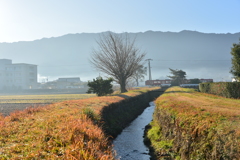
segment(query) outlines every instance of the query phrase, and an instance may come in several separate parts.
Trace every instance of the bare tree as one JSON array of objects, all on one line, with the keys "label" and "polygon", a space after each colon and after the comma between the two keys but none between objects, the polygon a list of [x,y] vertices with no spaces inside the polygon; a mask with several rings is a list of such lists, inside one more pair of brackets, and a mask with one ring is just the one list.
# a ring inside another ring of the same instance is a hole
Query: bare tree
[{"label": "bare tree", "polygon": [[131,40],[126,32],[126,34],[118,34],[110,32],[101,35],[99,40],[97,41],[98,47],[98,48],[93,50],[91,59],[90,61],[96,69],[111,76],[118,84],[120,84],[121,91],[122,93],[127,91],[126,87],[126,83],[129,78],[132,77],[137,70],[140,64],[142,66],[142,62],[145,56],[145,53],[135,46],[135,39]]},{"label": "bare tree", "polygon": [[139,81],[143,81],[144,79],[144,75],[148,74],[147,73],[147,67],[142,66],[144,65],[139,65],[138,69],[137,70],[132,77],[136,82],[136,85],[139,86]]}]

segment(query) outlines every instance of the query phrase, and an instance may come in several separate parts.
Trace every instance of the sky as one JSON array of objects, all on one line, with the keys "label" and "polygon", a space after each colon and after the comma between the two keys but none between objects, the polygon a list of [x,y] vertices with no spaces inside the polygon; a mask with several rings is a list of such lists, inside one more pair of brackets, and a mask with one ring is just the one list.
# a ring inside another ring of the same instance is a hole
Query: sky
[{"label": "sky", "polygon": [[72,0],[68,1],[64,0],[0,0],[0,42],[6,42],[29,41],[45,38],[56,37],[71,33],[95,33],[107,31],[111,31],[119,33],[126,32],[143,32],[151,30],[154,31],[164,31],[179,32],[183,30],[189,30],[207,33],[235,33],[240,32],[240,22],[239,18],[240,12],[240,0],[170,0],[172,1],[166,0]]}]

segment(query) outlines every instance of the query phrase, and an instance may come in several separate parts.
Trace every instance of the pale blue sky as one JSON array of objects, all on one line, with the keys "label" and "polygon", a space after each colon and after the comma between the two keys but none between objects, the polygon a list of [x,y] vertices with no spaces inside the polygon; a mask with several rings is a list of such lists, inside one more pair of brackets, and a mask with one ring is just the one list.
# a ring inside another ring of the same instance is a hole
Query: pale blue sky
[{"label": "pale blue sky", "polygon": [[178,32],[184,30],[190,30],[208,33],[233,33],[240,32],[240,0],[155,0],[67,0],[0,0],[0,42],[30,41],[32,40],[51,37],[55,37],[71,33],[93,33],[106,31],[121,32],[144,32],[149,30],[158,31],[167,31]]}]

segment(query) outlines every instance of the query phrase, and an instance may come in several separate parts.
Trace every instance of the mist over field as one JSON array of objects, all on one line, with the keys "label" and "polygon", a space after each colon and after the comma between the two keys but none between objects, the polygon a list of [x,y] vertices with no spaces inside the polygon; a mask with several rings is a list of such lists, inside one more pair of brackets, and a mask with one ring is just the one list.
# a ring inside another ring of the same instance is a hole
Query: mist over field
[{"label": "mist over field", "polygon": [[[202,33],[194,31],[169,32],[149,31],[141,33],[128,33],[132,38],[136,37],[136,45],[147,53],[146,59],[150,58],[154,60],[151,61],[152,79],[161,79],[166,78],[167,75],[170,75],[168,68],[185,70],[187,74],[187,78],[211,78],[215,81],[230,81],[232,76],[229,72],[231,67],[231,58],[230,51],[233,43],[239,43],[240,33],[230,34],[226,34]],[[96,71],[89,63],[90,56],[93,48],[97,49],[96,41],[101,33],[82,33],[80,34],[68,34],[63,36],[50,38],[44,38],[39,40],[8,43],[0,43],[0,51],[1,59],[12,59],[13,63],[26,63],[39,65],[38,66],[39,81],[43,81],[41,77],[47,77],[49,81],[62,77],[79,77],[84,81],[91,80],[96,77],[103,74]],[[144,79],[148,79],[147,75]]]}]

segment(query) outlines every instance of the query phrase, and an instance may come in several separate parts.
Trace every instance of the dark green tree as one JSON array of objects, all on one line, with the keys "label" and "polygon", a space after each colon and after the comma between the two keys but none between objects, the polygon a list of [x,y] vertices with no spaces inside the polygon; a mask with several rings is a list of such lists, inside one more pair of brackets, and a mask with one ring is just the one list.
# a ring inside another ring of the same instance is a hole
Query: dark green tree
[{"label": "dark green tree", "polygon": [[197,78],[193,79],[190,79],[189,85],[190,84],[198,84],[202,82]]},{"label": "dark green tree", "polygon": [[186,76],[186,72],[185,72],[181,70],[177,70],[176,68],[176,70],[169,68],[170,72],[172,75],[173,76],[167,76],[172,79],[171,85],[174,86],[179,86],[180,84],[184,84]]},{"label": "dark green tree", "polygon": [[105,96],[105,95],[113,93],[113,91],[112,87],[113,87],[111,83],[114,81],[112,80],[114,79],[110,78],[104,80],[102,77],[98,77],[95,79],[92,80],[94,81],[88,81],[88,84],[89,88],[87,92],[88,93],[95,93],[99,96]]},{"label": "dark green tree", "polygon": [[[231,47],[232,62],[232,66],[230,72],[234,77],[235,79],[239,81],[240,79],[240,42],[238,44],[234,43],[232,49]],[[240,39],[238,40],[240,41]]]}]

